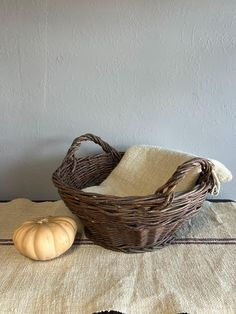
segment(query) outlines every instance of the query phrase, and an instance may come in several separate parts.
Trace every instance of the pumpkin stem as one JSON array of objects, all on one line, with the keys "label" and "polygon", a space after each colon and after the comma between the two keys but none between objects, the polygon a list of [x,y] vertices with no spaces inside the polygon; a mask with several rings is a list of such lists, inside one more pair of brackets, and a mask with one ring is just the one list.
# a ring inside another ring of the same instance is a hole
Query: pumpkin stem
[{"label": "pumpkin stem", "polygon": [[36,222],[39,224],[48,223],[48,218],[43,218],[38,221]]}]

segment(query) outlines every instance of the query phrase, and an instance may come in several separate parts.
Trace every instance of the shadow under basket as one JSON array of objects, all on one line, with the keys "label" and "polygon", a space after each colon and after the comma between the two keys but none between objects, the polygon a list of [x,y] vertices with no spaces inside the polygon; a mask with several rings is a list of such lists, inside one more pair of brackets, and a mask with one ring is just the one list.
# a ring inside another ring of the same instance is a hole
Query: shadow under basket
[{"label": "shadow under basket", "polygon": [[[61,165],[53,174],[52,179],[62,199],[66,205],[73,213],[79,217],[85,228],[86,236],[95,243],[109,249],[130,253],[145,252],[160,248],[170,243],[175,237],[175,233],[179,227],[197,213],[209,192],[211,192],[215,184],[215,180],[212,171],[212,164],[209,160],[200,158],[195,158],[180,165],[169,180],[152,195],[144,196],[119,197],[85,192],[80,191],[86,187],[100,184],[118,164],[124,153],[118,152],[100,138],[91,134],[85,134],[75,139]],[[194,168],[201,166],[201,172],[195,186],[191,191],[184,193],[175,193],[174,190],[176,186],[185,176],[189,172]],[[82,142],[91,140],[102,147],[105,153],[81,158],[77,158],[75,155]]]}]

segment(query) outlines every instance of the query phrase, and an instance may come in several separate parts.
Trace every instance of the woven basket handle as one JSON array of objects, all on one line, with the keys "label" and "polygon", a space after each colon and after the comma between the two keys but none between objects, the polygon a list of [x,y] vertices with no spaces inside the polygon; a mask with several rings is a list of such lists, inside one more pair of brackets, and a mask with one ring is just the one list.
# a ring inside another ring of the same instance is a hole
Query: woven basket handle
[{"label": "woven basket handle", "polygon": [[88,133],[75,138],[65,157],[64,161],[70,159],[75,161],[75,154],[78,150],[82,142],[89,141],[91,141],[98,145],[107,153],[111,153],[113,158],[116,159],[120,159],[120,154],[113,148],[99,137]]},{"label": "woven basket handle", "polygon": [[198,166],[201,166],[201,174],[199,178],[199,180],[203,180],[203,178],[206,183],[207,181],[212,184],[211,185],[211,189],[213,189],[216,183],[212,172],[213,166],[211,162],[209,160],[200,158],[194,158],[184,163],[178,167],[170,179],[162,186],[155,192],[157,193],[161,193],[167,195],[171,195],[176,187],[189,172],[193,169]]}]

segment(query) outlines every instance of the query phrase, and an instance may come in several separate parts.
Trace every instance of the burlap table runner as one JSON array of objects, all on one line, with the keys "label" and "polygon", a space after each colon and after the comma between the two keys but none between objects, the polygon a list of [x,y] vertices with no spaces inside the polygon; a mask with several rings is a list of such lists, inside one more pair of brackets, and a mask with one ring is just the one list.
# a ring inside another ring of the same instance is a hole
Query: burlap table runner
[{"label": "burlap table runner", "polygon": [[36,262],[24,257],[18,253],[12,243],[11,237],[14,229],[24,221],[33,217],[48,215],[72,215],[64,205],[62,201],[52,202],[34,203],[25,199],[19,199],[0,205],[0,313],[66,313],[90,314],[96,312],[108,310],[115,310],[127,314],[139,314],[210,313],[236,313],[236,204],[232,202],[226,203],[215,203],[205,202],[201,212],[196,216],[179,231],[177,240],[171,245],[155,252],[129,255],[122,253],[110,251],[95,245],[86,239],[76,240],[75,244],[67,253],[56,259],[45,262]]}]

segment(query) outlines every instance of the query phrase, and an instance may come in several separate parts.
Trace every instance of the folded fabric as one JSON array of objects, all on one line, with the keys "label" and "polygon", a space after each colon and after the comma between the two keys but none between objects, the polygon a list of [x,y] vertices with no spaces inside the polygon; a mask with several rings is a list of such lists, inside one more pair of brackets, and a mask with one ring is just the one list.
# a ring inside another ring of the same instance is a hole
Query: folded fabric
[{"label": "folded fabric", "polygon": [[[160,187],[170,178],[178,166],[196,156],[186,153],[152,146],[140,145],[135,145],[128,149],[119,163],[105,180],[98,186],[93,186],[83,189],[84,192],[88,192],[101,194],[118,196],[122,197],[129,196],[141,196],[153,194]],[[224,183],[230,181],[232,178],[232,174],[223,164],[218,161],[210,159],[214,166],[213,169],[216,180],[219,183],[216,189],[214,189],[214,194],[219,194],[220,183]],[[200,167],[198,167],[189,172],[187,176],[176,187],[175,192],[185,192],[191,190],[195,184],[200,172]]]}]

